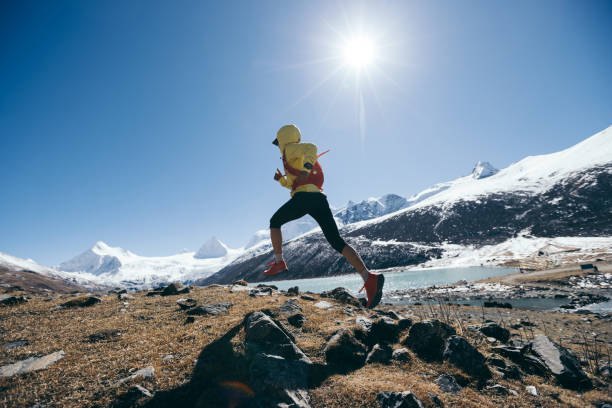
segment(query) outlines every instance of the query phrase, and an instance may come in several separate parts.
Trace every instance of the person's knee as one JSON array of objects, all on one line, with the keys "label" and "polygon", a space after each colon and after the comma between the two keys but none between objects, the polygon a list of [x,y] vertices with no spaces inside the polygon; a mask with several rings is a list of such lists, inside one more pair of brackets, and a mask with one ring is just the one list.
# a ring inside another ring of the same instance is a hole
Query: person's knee
[{"label": "person's knee", "polygon": [[342,238],[338,237],[338,238],[331,241],[330,242],[331,246],[338,252],[341,254],[342,254],[344,249],[347,245],[345,241]]},{"label": "person's knee", "polygon": [[278,217],[277,218],[275,214],[274,216],[272,216],[270,220],[269,227],[271,229],[280,229],[282,225],[282,224]]}]

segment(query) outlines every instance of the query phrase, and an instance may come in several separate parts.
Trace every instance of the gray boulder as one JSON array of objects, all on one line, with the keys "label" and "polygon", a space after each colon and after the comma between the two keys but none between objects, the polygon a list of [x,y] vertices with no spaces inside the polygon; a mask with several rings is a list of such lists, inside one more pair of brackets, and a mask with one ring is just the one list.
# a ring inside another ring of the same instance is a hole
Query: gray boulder
[{"label": "gray boulder", "polygon": [[293,315],[288,317],[287,319],[289,323],[290,324],[295,327],[300,328],[301,328],[306,321],[306,320],[305,316],[301,313],[297,313]]},{"label": "gray boulder", "polygon": [[392,352],[392,360],[398,361],[401,362],[407,362],[411,360],[411,357],[409,352],[408,349],[404,348],[399,348],[401,349],[397,349]]},{"label": "gray boulder", "polygon": [[65,350],[60,350],[42,357],[33,357],[11,364],[0,367],[0,377],[7,377],[24,373],[41,370],[46,368],[50,365],[63,358],[65,354]]},{"label": "gray boulder", "polygon": [[347,289],[342,287],[338,287],[330,291],[325,291],[321,293],[321,298],[332,298],[337,300],[343,303],[351,304],[351,305],[361,307],[361,304],[358,299],[350,293]]},{"label": "gray boulder", "polygon": [[377,395],[377,400],[380,404],[381,408],[425,408],[423,404],[412,392],[408,391],[402,392],[382,392]]},{"label": "gray boulder", "polygon": [[387,364],[391,361],[393,351],[391,347],[385,344],[377,344],[373,346],[373,347],[366,357],[366,364],[377,363]]},{"label": "gray boulder", "polygon": [[456,366],[460,368],[470,375],[483,379],[491,378],[491,373],[489,369],[485,364],[486,360],[484,356],[471,344],[464,338],[456,335],[455,335],[448,338],[446,341],[445,349],[443,353],[443,358],[448,360]]},{"label": "gray boulder", "polygon": [[454,376],[446,374],[443,374],[436,378],[435,383],[439,386],[441,390],[447,393],[455,393],[460,392],[462,388],[455,380]]},{"label": "gray boulder", "polygon": [[302,308],[292,299],[290,299],[285,302],[280,308],[280,313],[283,314],[292,314],[297,313],[302,311]]},{"label": "gray boulder", "polygon": [[197,302],[195,299],[187,298],[181,298],[176,301],[176,302],[179,307],[183,310],[187,310],[196,306]]},{"label": "gray boulder", "polygon": [[81,297],[73,299],[62,304],[60,306],[65,308],[80,307],[89,307],[101,302],[102,300],[99,298],[91,296],[87,296],[89,297]]},{"label": "gray boulder", "polygon": [[255,355],[259,353],[269,354],[279,356],[289,360],[298,360],[311,365],[311,361],[294,342],[295,340],[292,334],[288,332],[280,322],[274,320],[269,316],[262,312],[255,312],[246,316],[244,321],[245,335],[245,345],[247,352],[251,355]]},{"label": "gray boulder", "polygon": [[310,398],[308,392],[308,384],[309,364],[298,360],[288,360],[280,356],[262,353],[258,353],[251,359],[251,363],[249,368],[251,381],[259,400],[261,406],[306,408],[310,408]]},{"label": "gray boulder", "polygon": [[230,302],[223,302],[219,303],[204,305],[192,308],[186,312],[189,315],[217,315],[221,313],[227,312],[230,307],[234,304]]},{"label": "gray boulder", "polygon": [[327,363],[341,367],[352,368],[360,367],[364,364],[367,350],[365,345],[355,338],[353,334],[344,328],[340,328],[329,340],[326,345],[324,350]]},{"label": "gray boulder", "polygon": [[510,334],[509,330],[502,327],[496,323],[492,322],[487,322],[479,328],[480,332],[489,337],[492,337],[504,343],[508,341]]},{"label": "gray boulder", "polygon": [[408,336],[402,344],[407,346],[413,350],[418,356],[427,361],[438,361],[442,359],[442,354],[444,350],[445,340],[449,337],[456,334],[455,329],[438,320],[426,320],[416,323],[411,326]]},{"label": "gray boulder", "polygon": [[546,367],[554,376],[560,385],[564,387],[577,390],[588,389],[592,387],[591,381],[583,371],[579,362],[575,355],[565,348],[554,342],[544,335],[538,335],[530,342],[525,347],[525,351],[531,353],[544,363]]}]

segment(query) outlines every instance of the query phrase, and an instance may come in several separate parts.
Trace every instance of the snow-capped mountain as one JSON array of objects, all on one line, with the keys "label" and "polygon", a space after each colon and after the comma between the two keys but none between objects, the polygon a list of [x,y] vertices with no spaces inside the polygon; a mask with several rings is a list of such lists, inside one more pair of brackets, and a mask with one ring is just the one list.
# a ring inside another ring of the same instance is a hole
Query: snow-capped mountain
[{"label": "snow-capped mountain", "polygon": [[[434,186],[408,199],[408,205],[398,211],[380,217],[345,225],[341,230],[343,237],[358,249],[367,264],[374,269],[419,264],[444,256],[448,245],[477,247],[500,244],[528,231],[531,237],[601,237],[612,236],[612,126],[567,149],[556,153],[528,157],[500,171],[485,163],[479,163],[470,175]],[[352,272],[350,265],[330,248],[321,233],[313,232],[287,243],[284,252],[294,278],[334,275]],[[260,272],[271,257],[271,252],[258,252],[249,257],[247,253],[202,283],[225,282],[240,278],[250,281],[264,280]]]},{"label": "snow-capped mountain", "polygon": [[118,247],[112,247],[102,242],[98,242],[91,248],[58,266],[58,270],[78,276],[88,274],[95,276],[97,280],[108,284],[139,288],[148,288],[174,281],[188,282],[208,276],[216,272],[230,263],[243,252],[243,249],[231,249],[213,237],[203,245],[198,252],[184,252],[174,255],[159,257],[147,257],[138,255]]},{"label": "snow-capped mountain", "polygon": [[341,221],[342,224],[347,224],[374,218],[397,211],[407,206],[408,200],[405,198],[395,194],[388,194],[378,198],[370,198],[355,204],[351,201],[343,208],[335,212],[334,216]]},{"label": "snow-capped mountain", "polygon": [[198,259],[203,259],[225,257],[228,253],[228,247],[220,241],[214,237],[212,237],[203,244],[195,254],[194,257]]},{"label": "snow-capped mountain", "polygon": [[474,168],[472,172],[472,177],[475,179],[482,179],[493,175],[499,172],[499,170],[492,166],[489,162],[485,162],[479,161]]},{"label": "snow-capped mountain", "polygon": [[[41,265],[31,259],[24,259],[0,252],[0,284],[5,287],[14,286],[18,286],[27,291],[33,291],[37,292],[50,290],[60,292],[99,290],[105,289],[103,283],[97,280],[95,276],[85,273],[81,275],[77,276]],[[11,282],[16,282],[18,285],[12,285]]]}]

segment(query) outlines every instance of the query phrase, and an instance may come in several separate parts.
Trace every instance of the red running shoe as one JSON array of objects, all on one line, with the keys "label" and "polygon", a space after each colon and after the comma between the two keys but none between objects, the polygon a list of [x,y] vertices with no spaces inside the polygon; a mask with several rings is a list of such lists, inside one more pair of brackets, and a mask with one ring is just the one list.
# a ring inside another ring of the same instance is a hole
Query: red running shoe
[{"label": "red running shoe", "polygon": [[367,303],[366,307],[371,309],[375,307],[379,304],[382,297],[382,289],[384,285],[384,276],[381,274],[375,274],[368,271],[368,278],[364,285],[359,292],[360,294],[364,288],[366,289]]},{"label": "red running shoe", "polygon": [[284,260],[283,261],[276,263],[278,262],[272,262],[268,264],[269,268],[268,269],[264,271],[264,275],[267,276],[272,276],[277,274],[288,270],[287,266]]}]

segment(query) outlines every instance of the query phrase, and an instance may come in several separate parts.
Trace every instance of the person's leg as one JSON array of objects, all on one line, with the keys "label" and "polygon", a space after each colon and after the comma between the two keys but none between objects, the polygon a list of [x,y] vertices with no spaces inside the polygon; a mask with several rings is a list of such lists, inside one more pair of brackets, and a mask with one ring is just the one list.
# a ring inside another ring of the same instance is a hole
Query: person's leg
[{"label": "person's leg", "polygon": [[308,213],[318,222],[326,238],[334,248],[344,256],[359,273],[364,281],[364,285],[359,292],[365,289],[367,298],[366,307],[373,308],[377,306],[382,298],[384,282],[384,275],[369,272],[363,261],[357,252],[340,237],[338,229],[325,196],[322,193],[320,197],[313,196],[311,202],[309,202],[309,209]]},{"label": "person's leg", "polygon": [[300,194],[298,193],[277,210],[270,220],[270,235],[276,262],[280,262],[283,260],[282,253],[282,237],[281,226],[290,221],[300,218],[306,214],[306,210],[302,204]]},{"label": "person's leg", "polygon": [[321,228],[325,237],[333,248],[344,256],[347,260],[357,271],[361,276],[364,282],[368,280],[368,270],[360,256],[355,250],[342,239],[328,204],[326,197],[322,194],[316,196],[312,195],[312,204],[309,209],[308,213],[315,219]]}]

